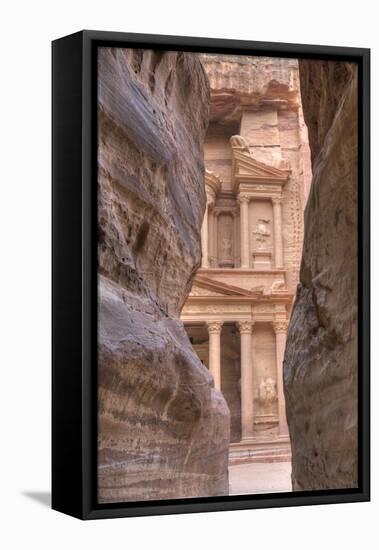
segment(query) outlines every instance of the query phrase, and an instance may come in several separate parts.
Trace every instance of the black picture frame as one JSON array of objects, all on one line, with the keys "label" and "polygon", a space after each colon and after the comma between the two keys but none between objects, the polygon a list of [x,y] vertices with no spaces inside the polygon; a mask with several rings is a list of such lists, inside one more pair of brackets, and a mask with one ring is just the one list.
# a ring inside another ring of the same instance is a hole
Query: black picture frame
[{"label": "black picture frame", "polygon": [[[370,236],[370,49],[276,43],[94,31],[85,30],[52,42],[52,139],[53,221],[52,364],[52,508],[81,519],[89,519],[277,507],[366,501],[370,499]],[[358,63],[359,84],[359,324],[359,487],[354,489],[165,500],[109,504],[96,504],[97,413],[96,408],[97,337],[96,208],[96,49],[104,45],[189,51],[193,52],[256,55],[351,61]]]}]

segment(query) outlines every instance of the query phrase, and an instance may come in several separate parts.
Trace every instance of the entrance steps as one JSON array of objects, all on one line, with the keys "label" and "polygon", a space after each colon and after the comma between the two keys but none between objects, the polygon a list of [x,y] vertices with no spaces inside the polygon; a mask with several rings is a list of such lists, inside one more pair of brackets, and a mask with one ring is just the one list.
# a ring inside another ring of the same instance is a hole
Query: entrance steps
[{"label": "entrance steps", "polygon": [[254,437],[242,440],[239,442],[231,443],[229,447],[229,464],[239,464],[255,462],[291,462],[291,450],[289,438],[288,436],[276,436],[278,437],[268,439],[260,437]]}]

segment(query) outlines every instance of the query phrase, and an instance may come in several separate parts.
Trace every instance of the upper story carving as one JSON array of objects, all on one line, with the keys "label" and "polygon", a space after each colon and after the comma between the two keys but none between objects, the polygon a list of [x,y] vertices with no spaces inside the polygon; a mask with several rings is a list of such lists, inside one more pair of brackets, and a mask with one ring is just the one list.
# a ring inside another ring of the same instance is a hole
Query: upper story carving
[{"label": "upper story carving", "polygon": [[289,178],[290,172],[287,165],[280,168],[273,167],[254,159],[244,138],[234,134],[230,139],[230,145],[232,152],[232,189],[228,192],[222,189],[222,179],[211,170],[206,170],[205,181],[207,197],[207,207],[204,219],[202,239],[203,243],[203,268],[227,268],[262,269],[283,268],[282,220],[281,206],[282,191]]},{"label": "upper story carving", "polygon": [[208,270],[219,280],[229,280],[226,273],[233,269],[240,281],[247,277],[254,281],[251,286],[264,286],[267,292],[274,281],[293,292],[297,283],[303,235],[303,211],[305,203],[306,173],[304,159],[309,152],[306,146],[299,90],[298,66],[296,60],[251,57],[202,55],[201,59],[211,84],[211,123],[207,133],[204,152],[206,169],[205,180],[207,195],[207,204],[202,231],[203,269]]}]

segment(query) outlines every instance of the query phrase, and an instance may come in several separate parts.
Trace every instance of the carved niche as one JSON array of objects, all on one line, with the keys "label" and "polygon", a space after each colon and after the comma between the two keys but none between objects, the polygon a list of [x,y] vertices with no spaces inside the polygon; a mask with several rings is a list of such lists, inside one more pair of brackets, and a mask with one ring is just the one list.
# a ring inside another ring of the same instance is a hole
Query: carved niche
[{"label": "carved niche", "polygon": [[218,222],[218,263],[220,267],[234,267],[234,232],[233,228],[234,224],[234,220],[232,214],[227,213],[223,213],[219,215]]}]

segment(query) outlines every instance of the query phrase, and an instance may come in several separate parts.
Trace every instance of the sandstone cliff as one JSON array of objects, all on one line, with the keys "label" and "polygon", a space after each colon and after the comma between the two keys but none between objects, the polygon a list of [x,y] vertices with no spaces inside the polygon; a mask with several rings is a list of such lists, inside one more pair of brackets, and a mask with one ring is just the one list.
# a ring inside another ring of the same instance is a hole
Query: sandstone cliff
[{"label": "sandstone cliff", "polygon": [[305,215],[305,233],[299,286],[289,328],[284,364],[284,378],[287,414],[292,446],[292,478],[294,490],[349,488],[357,486],[357,74],[353,65],[319,61],[300,61],[300,75],[304,115],[309,131],[309,138],[312,155],[313,180]]},{"label": "sandstone cliff", "polygon": [[209,90],[208,81],[197,57],[182,53],[100,48],[98,63],[98,178],[99,184],[98,207],[99,330],[98,453],[98,502],[220,495],[228,493],[228,475],[229,411],[221,394],[213,388],[212,377],[196,356],[178,316],[190,290],[193,277],[200,263],[200,228],[205,206],[203,151],[203,141],[208,122]]},{"label": "sandstone cliff", "polygon": [[[201,54],[201,59],[209,79],[211,90],[211,121],[218,121],[239,120],[243,109],[247,107],[256,111],[261,109],[296,110],[299,106],[299,96],[298,61],[294,59],[289,59],[259,56],[260,57],[247,56],[212,54]],[[270,130],[267,126],[266,133]]]}]

